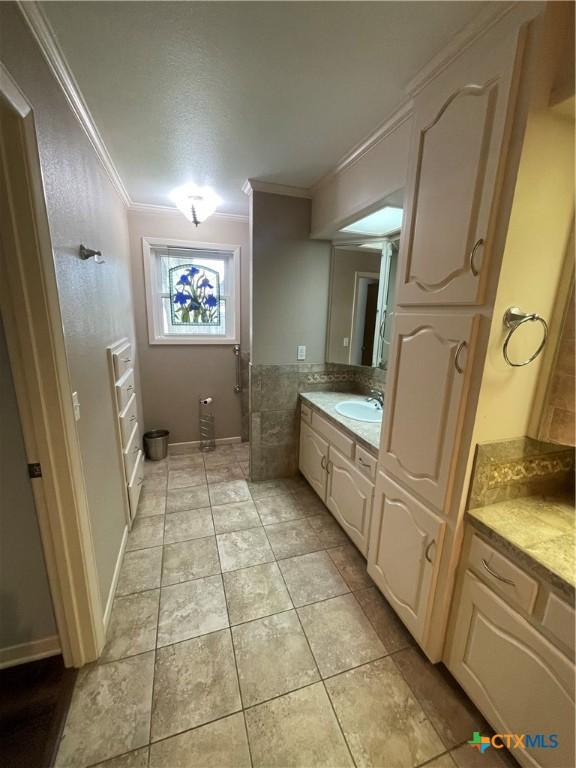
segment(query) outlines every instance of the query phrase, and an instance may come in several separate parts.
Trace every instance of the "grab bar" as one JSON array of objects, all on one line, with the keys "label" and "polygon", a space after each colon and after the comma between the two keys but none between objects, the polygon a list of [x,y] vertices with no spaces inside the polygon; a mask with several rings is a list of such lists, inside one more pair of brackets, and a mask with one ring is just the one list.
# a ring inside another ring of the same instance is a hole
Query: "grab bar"
[{"label": "grab bar", "polygon": [[241,376],[241,368],[240,347],[239,343],[233,346],[233,352],[235,356],[236,360],[236,382],[234,386],[234,392],[239,393],[242,391]]}]

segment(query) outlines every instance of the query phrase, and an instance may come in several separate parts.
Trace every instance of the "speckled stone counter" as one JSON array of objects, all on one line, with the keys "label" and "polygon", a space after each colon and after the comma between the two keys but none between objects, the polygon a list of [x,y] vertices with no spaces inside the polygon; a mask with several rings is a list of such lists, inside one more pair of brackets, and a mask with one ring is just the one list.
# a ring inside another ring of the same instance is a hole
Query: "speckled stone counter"
[{"label": "speckled stone counter", "polygon": [[336,404],[346,400],[352,400],[365,401],[367,396],[342,392],[302,392],[299,397],[334,423],[373,455],[377,455],[380,444],[381,423],[363,422],[340,415],[336,410]]},{"label": "speckled stone counter", "polygon": [[468,522],[480,531],[498,547],[515,555],[519,563],[524,564],[528,570],[556,587],[573,600],[575,593],[576,580],[575,533],[575,511],[573,501],[567,497],[534,496],[518,498],[468,510],[466,514]]}]

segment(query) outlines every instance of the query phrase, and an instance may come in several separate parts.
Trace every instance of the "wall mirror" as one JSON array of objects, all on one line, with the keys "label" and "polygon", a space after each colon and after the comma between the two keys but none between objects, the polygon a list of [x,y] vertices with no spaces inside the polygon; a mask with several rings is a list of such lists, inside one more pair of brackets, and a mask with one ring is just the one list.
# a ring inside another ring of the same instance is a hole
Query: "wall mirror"
[{"label": "wall mirror", "polygon": [[326,362],[380,368],[386,368],[391,337],[391,328],[395,306],[394,299],[397,258],[403,210],[397,194],[393,200],[387,200],[377,209],[342,228],[333,244],[331,268],[329,312]]}]

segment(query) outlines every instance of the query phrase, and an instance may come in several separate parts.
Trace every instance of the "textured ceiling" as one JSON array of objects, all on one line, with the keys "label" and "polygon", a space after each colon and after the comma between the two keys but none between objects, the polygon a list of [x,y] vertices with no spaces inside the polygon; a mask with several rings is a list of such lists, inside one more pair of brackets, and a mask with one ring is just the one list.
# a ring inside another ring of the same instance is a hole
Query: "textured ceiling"
[{"label": "textured ceiling", "polygon": [[482,10],[484,2],[47,2],[42,4],[102,136],[132,200],[145,204],[167,204],[170,190],[186,181],[212,185],[224,201],[222,212],[246,212],[247,202],[240,188],[246,177],[307,188],[333,167],[343,154],[384,120],[403,98],[403,87],[428,60],[451,39],[452,35]]}]

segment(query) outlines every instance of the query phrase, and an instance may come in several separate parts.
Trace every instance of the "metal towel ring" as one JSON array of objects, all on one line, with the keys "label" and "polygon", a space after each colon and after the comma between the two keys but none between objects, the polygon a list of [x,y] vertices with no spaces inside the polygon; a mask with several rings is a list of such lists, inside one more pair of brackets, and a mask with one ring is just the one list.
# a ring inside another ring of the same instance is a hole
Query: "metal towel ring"
[{"label": "metal towel ring", "polygon": [[[522,367],[530,363],[537,358],[544,348],[547,341],[548,333],[548,324],[544,318],[535,313],[525,313],[516,306],[513,306],[508,308],[504,314],[503,320],[505,327],[509,329],[503,345],[503,356],[507,364],[513,367]],[[508,347],[511,337],[518,328],[525,323],[534,321],[541,322],[544,331],[542,340],[536,351],[527,359],[521,362],[515,362],[511,360],[508,355]]]}]

